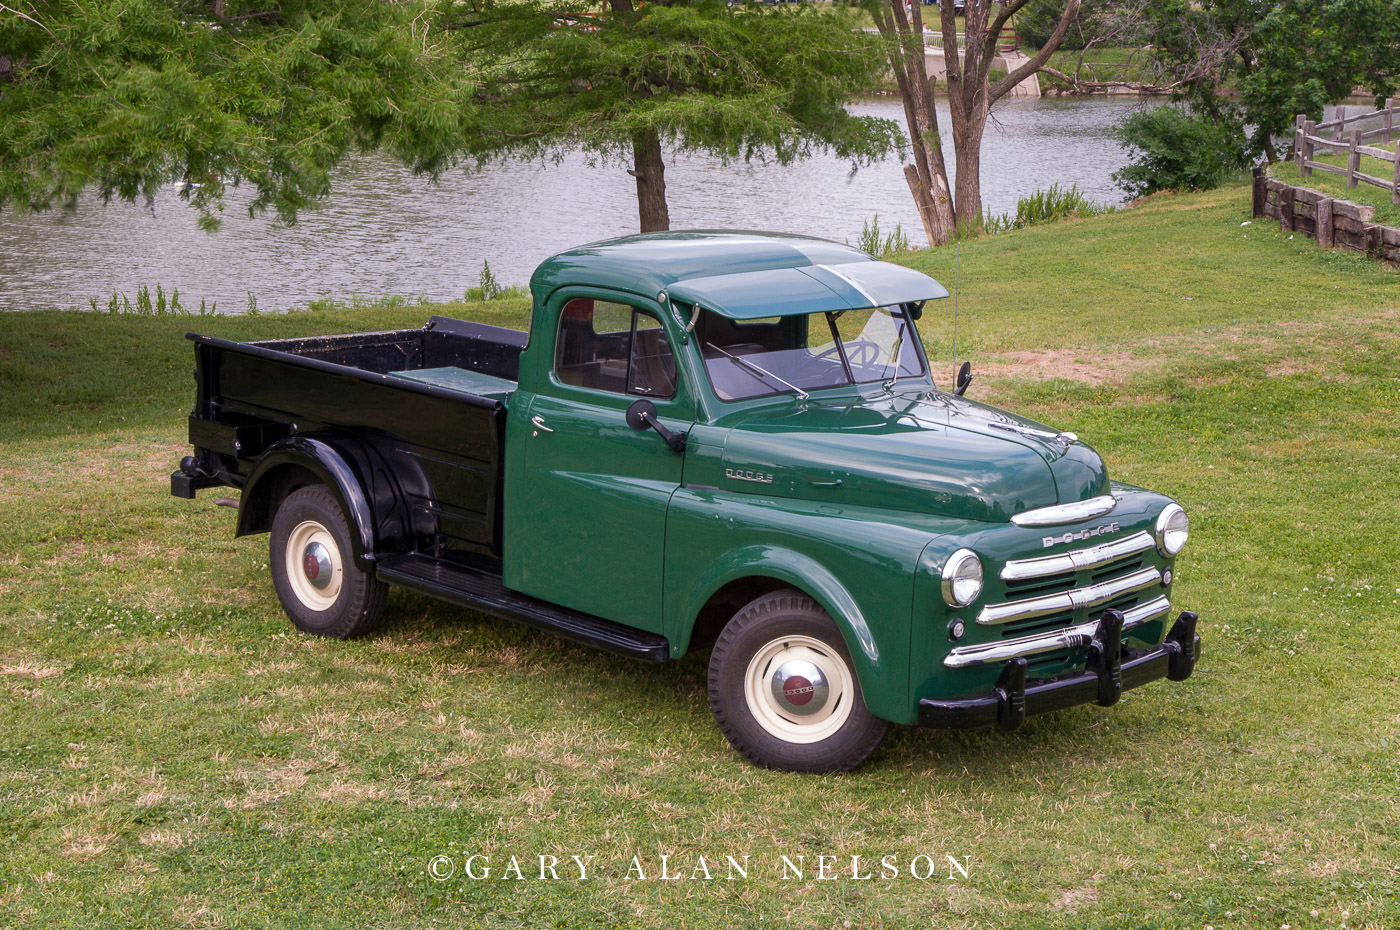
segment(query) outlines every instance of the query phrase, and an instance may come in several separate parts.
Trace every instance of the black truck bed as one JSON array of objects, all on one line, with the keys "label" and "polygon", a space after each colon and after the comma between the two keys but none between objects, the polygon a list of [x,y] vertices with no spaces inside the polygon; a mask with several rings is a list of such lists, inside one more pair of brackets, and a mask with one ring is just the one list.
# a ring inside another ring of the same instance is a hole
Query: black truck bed
[{"label": "black truck bed", "polygon": [[369,492],[401,496],[415,526],[432,526],[408,551],[430,545],[435,555],[468,554],[498,556],[500,548],[505,412],[514,389],[526,333],[434,316],[422,329],[310,337],[243,343],[190,334],[196,345],[197,402],[190,418],[190,439],[206,473],[220,475],[220,482],[240,487],[260,454],[275,442],[293,434],[344,434],[357,443],[382,446],[374,453],[412,460],[419,482],[403,483],[398,468],[368,469]]},{"label": "black truck bed", "polygon": [[434,315],[422,329],[295,338],[257,342],[247,344],[306,359],[329,363],[379,375],[410,375],[425,372],[480,374],[513,384],[518,378],[519,358],[526,341],[527,333]]}]

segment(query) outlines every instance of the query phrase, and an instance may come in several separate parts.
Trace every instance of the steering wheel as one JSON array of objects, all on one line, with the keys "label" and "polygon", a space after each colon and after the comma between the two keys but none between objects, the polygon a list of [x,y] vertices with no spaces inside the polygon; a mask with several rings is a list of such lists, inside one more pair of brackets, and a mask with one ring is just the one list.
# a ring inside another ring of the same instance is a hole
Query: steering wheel
[{"label": "steering wheel", "polygon": [[[848,354],[848,358],[852,367],[866,367],[874,364],[880,356],[880,347],[875,343],[869,340],[860,340],[844,344]],[[811,358],[812,363],[838,354],[839,348],[834,345]]]},{"label": "steering wheel", "polygon": [[[880,349],[876,343],[866,340],[862,340],[845,344],[852,369],[864,368],[873,364],[879,359]],[[825,373],[832,370],[821,365],[823,361],[838,355],[840,350],[837,346],[833,346],[813,356],[802,363],[801,370],[804,376],[817,374],[816,368]]]}]

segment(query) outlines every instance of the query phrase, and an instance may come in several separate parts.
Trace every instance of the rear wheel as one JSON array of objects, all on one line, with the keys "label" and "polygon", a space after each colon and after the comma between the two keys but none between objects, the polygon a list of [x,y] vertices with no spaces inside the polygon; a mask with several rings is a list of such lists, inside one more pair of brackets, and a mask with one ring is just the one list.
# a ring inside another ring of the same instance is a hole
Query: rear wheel
[{"label": "rear wheel", "polygon": [[794,589],[762,596],[740,610],[721,633],[711,656],[708,688],[711,708],[722,731],[733,747],[750,760],[761,766],[806,772],[833,772],[854,769],[875,751],[887,731],[888,723],[872,715],[865,706],[845,643],[833,619],[812,600]]},{"label": "rear wheel", "polygon": [[333,495],[322,485],[300,488],[286,497],[274,517],[270,542],[270,563],[275,589],[286,613],[299,630],[336,639],[364,635],[378,625],[384,611],[388,586],[353,564],[348,525]]}]

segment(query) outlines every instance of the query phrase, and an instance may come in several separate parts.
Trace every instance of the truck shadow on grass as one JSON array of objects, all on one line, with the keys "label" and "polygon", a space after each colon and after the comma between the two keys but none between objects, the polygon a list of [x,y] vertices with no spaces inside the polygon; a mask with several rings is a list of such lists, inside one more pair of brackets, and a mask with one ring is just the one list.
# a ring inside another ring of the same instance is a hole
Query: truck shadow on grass
[{"label": "truck shadow on grass", "polygon": [[[741,771],[745,765],[714,729],[707,695],[709,648],[697,649],[670,663],[650,664],[605,654],[545,633],[409,592],[394,592],[385,624],[361,644],[372,644],[378,653],[412,653],[420,658],[445,663],[467,662],[493,676],[493,690],[502,689],[521,700],[510,707],[513,722],[544,729],[568,726],[617,730],[617,738],[654,740],[703,765],[726,759]],[[1009,733],[993,729],[959,732],[895,725],[874,757],[847,778],[880,780],[896,773],[957,777],[964,781],[1003,785],[1008,767],[1032,766],[1041,770],[1060,770],[1092,756],[1100,766],[1131,765],[1140,744],[1179,741],[1188,734],[1155,706],[1169,697],[1154,695],[1150,688],[1126,695],[1109,719],[1107,709],[1083,706],[1029,719],[1019,730]],[[1150,714],[1136,714],[1133,704],[1154,706]],[[800,777],[774,771],[774,778]],[[471,701],[470,685],[461,699]]]}]

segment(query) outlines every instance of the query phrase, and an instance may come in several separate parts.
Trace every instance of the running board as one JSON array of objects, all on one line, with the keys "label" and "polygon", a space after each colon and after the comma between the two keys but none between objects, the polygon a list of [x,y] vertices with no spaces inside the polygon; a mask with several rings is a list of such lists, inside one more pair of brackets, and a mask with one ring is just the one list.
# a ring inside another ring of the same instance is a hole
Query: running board
[{"label": "running board", "polygon": [[520,623],[600,650],[646,662],[664,662],[670,659],[668,641],[663,637],[590,615],[577,612],[506,589],[498,575],[415,555],[390,557],[377,563],[376,574],[387,583],[415,591],[496,617]]}]

